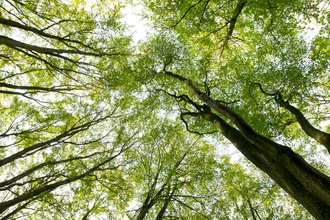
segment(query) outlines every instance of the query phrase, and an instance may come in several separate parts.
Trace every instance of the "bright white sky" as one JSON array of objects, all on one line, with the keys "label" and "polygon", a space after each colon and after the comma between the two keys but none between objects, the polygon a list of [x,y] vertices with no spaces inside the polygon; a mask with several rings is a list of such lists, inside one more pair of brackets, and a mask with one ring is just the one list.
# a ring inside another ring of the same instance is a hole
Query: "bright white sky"
[{"label": "bright white sky", "polygon": [[[137,1],[133,0],[133,5],[131,4],[127,4],[124,9],[121,9],[121,11],[124,15],[122,21],[130,26],[128,34],[133,34],[133,38],[135,45],[140,40],[146,37],[147,35],[150,31],[146,25],[145,26],[146,22],[142,20],[142,19],[141,15],[143,10],[143,6],[142,5],[137,3]],[[111,8],[111,6],[115,6],[112,4],[118,4],[118,2],[116,3],[111,3],[111,1],[107,2],[108,1],[98,0],[85,0],[86,5],[82,4],[81,6],[83,6],[85,10],[93,10],[91,5],[95,5],[99,1],[99,3],[106,5]],[[65,3],[72,4],[76,4],[80,5],[79,0],[61,0]]]},{"label": "bright white sky", "polygon": [[123,21],[124,22],[131,26],[130,31],[133,32],[133,37],[134,43],[136,43],[140,40],[144,39],[149,31],[147,25],[146,27],[146,22],[142,20],[141,16],[138,14],[141,14],[143,9],[142,5],[138,5],[132,6],[133,5],[129,5],[122,11],[124,15],[125,15]]}]

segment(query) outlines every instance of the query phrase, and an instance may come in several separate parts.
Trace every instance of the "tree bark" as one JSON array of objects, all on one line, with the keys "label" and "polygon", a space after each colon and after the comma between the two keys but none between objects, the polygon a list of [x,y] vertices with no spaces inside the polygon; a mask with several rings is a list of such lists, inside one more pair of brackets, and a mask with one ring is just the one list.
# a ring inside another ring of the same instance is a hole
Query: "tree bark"
[{"label": "tree bark", "polygon": [[166,197],[163,205],[156,218],[156,220],[160,220],[162,219],[169,204],[173,196],[173,195],[177,188],[177,186],[175,186],[171,193]]},{"label": "tree bark", "polygon": [[112,53],[114,54],[106,53],[96,53],[83,51],[79,50],[65,49],[59,49],[49,48],[32,45],[27,44],[10,38],[2,35],[0,35],[0,45],[2,44],[14,49],[19,48],[25,49],[31,51],[33,51],[45,54],[49,54],[54,56],[58,56],[60,54],[75,54],[82,55],[99,57],[104,56],[112,56],[117,55],[126,56],[130,56],[133,54],[128,54]]},{"label": "tree bark", "polygon": [[[317,219],[323,220],[330,219],[330,194],[329,190],[330,186],[330,179],[309,165],[298,155],[289,148],[285,147],[278,153],[278,157],[272,158],[264,151],[252,143],[243,136],[241,132],[231,126],[218,116],[212,113],[208,113],[203,116],[203,118],[213,123],[216,128],[249,160],[260,169],[266,173],[290,195],[300,203]],[[315,192],[318,190],[322,191],[322,193]],[[306,178],[309,180],[304,180]]]},{"label": "tree bark", "polygon": [[151,199],[149,195],[148,196],[145,201],[138,216],[136,220],[143,220],[150,209],[156,202],[155,198],[153,198]]},{"label": "tree bark", "polygon": [[330,134],[317,129],[309,123],[309,122],[304,116],[301,111],[296,108],[290,104],[289,103],[288,101],[284,101],[280,96],[277,100],[280,106],[286,109],[292,113],[296,118],[302,129],[306,134],[314,139],[318,142],[326,147],[329,153],[330,153]]},{"label": "tree bark", "polygon": [[[219,132],[223,134],[244,156],[260,169],[266,173],[290,195],[305,207],[316,219],[323,220],[330,219],[330,178],[317,170],[306,162],[303,158],[294,152],[288,147],[277,143],[259,134],[237,113],[229,107],[213,99],[208,95],[202,92],[195,86],[191,80],[163,69],[163,74],[179,80],[185,83],[195,96],[207,105],[211,109],[200,113],[205,120],[212,122]],[[214,110],[231,121],[238,129],[231,126],[227,123],[219,116],[211,112],[212,108]]]},{"label": "tree bark", "polygon": [[[36,28],[11,20],[3,18],[0,18],[0,23],[4,25],[17,28],[31,32],[40,36],[46,37],[46,38],[58,40],[62,42],[69,42],[82,45],[84,47],[90,49],[94,49],[80,41],[68,39],[68,38],[57,36],[46,33],[42,30]],[[59,21],[58,24],[62,22],[68,21],[70,20],[61,20],[63,21]]]}]

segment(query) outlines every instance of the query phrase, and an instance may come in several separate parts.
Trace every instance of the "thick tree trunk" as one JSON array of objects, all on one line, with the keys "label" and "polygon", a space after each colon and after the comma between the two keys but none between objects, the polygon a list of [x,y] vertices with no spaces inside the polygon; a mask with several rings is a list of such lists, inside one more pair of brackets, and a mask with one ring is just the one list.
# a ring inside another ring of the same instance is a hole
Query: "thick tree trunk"
[{"label": "thick tree trunk", "polygon": [[[202,92],[194,85],[192,81],[186,78],[168,71],[164,70],[163,74],[173,77],[185,83],[198,99],[205,103],[208,108],[203,109],[201,114],[204,119],[212,122],[217,129],[221,133],[249,160],[260,169],[266,173],[290,195],[300,203],[317,219],[322,220],[326,220],[330,219],[330,178],[317,170],[310,165],[301,157],[292,151],[289,147],[281,145],[257,133],[240,115],[230,108],[213,99],[208,95]],[[211,108],[223,116],[229,119],[238,129],[233,127],[228,124],[221,118],[217,115],[211,112]]]},{"label": "thick tree trunk", "polygon": [[231,126],[218,116],[212,113],[209,113],[202,116],[207,120],[213,123],[218,130],[247,158],[260,169],[266,173],[290,195],[303,205],[316,219],[325,220],[330,218],[330,178],[319,172],[309,165],[298,155],[289,148],[284,146],[278,153],[278,156],[274,158],[270,157],[267,153],[252,143],[243,136],[241,132]]}]

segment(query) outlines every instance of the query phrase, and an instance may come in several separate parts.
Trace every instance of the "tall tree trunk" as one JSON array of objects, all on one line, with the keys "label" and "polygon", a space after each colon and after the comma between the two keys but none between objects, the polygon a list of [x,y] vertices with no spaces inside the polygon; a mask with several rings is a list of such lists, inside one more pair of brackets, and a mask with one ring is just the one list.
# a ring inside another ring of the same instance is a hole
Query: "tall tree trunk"
[{"label": "tall tree trunk", "polygon": [[289,148],[284,146],[278,153],[277,157],[271,157],[269,154],[252,143],[243,136],[241,132],[231,126],[218,116],[212,113],[208,113],[203,115],[203,118],[213,123],[216,128],[249,160],[260,169],[266,173],[290,195],[303,205],[316,219],[330,219],[330,178],[316,170],[308,164],[298,155]]},{"label": "tall tree trunk", "polygon": [[156,218],[156,220],[161,220],[163,217],[168,206],[168,205],[170,202],[173,196],[175,191],[176,191],[177,187],[177,185],[176,185],[170,194],[166,197],[163,205]]},{"label": "tall tree trunk", "polygon": [[[317,219],[323,220],[330,219],[330,178],[317,170],[306,162],[303,158],[294,152],[289,147],[281,145],[257,133],[240,115],[230,108],[213,99],[208,95],[202,92],[195,86],[191,80],[168,71],[164,69],[162,74],[170,76],[184,82],[197,98],[205,103],[205,107],[201,112],[201,116],[206,120],[212,122],[217,129],[221,133],[248,159],[260,169],[266,173],[290,195],[300,203]],[[230,120],[238,129],[231,126],[220,117],[212,112],[211,108]]]},{"label": "tall tree trunk", "polygon": [[148,196],[145,201],[137,218],[135,219],[138,220],[143,220],[150,209],[155,204],[155,200],[153,199],[150,200],[150,197]]}]

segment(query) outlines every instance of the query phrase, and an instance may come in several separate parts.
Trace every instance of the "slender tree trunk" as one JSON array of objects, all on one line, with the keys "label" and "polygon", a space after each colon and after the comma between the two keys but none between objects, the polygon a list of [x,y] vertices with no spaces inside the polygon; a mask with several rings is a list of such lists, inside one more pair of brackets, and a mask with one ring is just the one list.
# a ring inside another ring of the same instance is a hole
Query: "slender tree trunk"
[{"label": "slender tree trunk", "polygon": [[59,187],[70,183],[83,178],[91,174],[97,170],[102,166],[108,163],[120,155],[123,151],[122,151],[102,162],[83,173],[79,175],[75,176],[56,182],[52,184],[46,185],[33,191],[27,192],[25,194],[19,195],[17,197],[7,201],[3,202],[0,203],[0,214],[10,207],[20,203],[34,198],[42,193],[46,192],[47,191],[49,192]]},{"label": "slender tree trunk", "polygon": [[178,186],[175,186],[171,193],[166,197],[163,205],[156,218],[156,220],[161,220],[163,217],[168,206],[168,205],[172,198],[175,191],[176,191],[177,187]]},{"label": "slender tree trunk", "polygon": [[277,99],[277,101],[280,105],[281,106],[291,112],[295,116],[303,131],[308,135],[326,147],[329,153],[330,153],[330,134],[317,129],[311,125],[301,112],[301,111],[294,107],[295,106],[290,105],[288,101],[284,101],[280,98],[281,99]]},{"label": "slender tree trunk", "polygon": [[247,200],[251,213],[251,215],[253,219],[254,220],[258,220],[256,218],[254,209],[250,201],[251,200]]},{"label": "slender tree trunk", "polygon": [[26,154],[32,151],[39,149],[44,149],[48,147],[52,144],[64,139],[67,138],[71,137],[78,133],[86,130],[90,127],[112,116],[108,115],[101,118],[92,120],[81,125],[75,127],[71,127],[70,129],[55,137],[47,141],[42,142],[35,144],[9,156],[0,160],[0,167],[1,167],[9,163],[21,158]]},{"label": "slender tree trunk", "polygon": [[155,198],[151,199],[149,195],[148,196],[145,201],[138,216],[136,220],[143,220],[150,209],[154,205],[156,201]]},{"label": "slender tree trunk", "polygon": [[112,56],[116,55],[127,56],[132,56],[132,54],[108,53],[100,53],[88,52],[79,50],[65,49],[59,49],[43,47],[38,46],[34,45],[30,45],[13,39],[2,35],[0,35],[0,45],[2,45],[2,44],[14,49],[19,48],[27,50],[32,51],[38,52],[44,54],[48,54],[59,57],[57,56],[60,54],[73,54],[91,56],[97,57],[106,56]]}]

